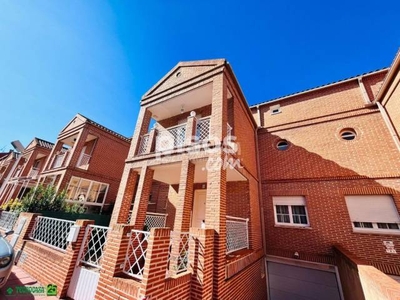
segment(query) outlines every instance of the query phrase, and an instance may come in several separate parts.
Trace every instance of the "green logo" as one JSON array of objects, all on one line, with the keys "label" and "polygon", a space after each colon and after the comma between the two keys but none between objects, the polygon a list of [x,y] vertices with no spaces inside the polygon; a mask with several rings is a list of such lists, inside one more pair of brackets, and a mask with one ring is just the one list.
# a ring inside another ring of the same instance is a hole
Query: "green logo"
[{"label": "green logo", "polygon": [[47,296],[57,296],[57,286],[53,284],[48,284],[47,287]]},{"label": "green logo", "polygon": [[9,287],[6,291],[7,294],[10,295],[12,294],[14,290],[12,289],[14,288]]}]

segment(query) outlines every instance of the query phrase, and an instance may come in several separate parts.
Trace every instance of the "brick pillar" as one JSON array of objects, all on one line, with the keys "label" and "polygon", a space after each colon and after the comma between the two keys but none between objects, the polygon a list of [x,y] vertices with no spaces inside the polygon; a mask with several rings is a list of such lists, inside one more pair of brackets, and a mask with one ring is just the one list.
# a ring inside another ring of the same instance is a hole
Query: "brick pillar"
[{"label": "brick pillar", "polygon": [[214,241],[214,230],[210,229],[205,229],[191,228],[190,232],[193,237],[190,242],[190,255],[189,260],[193,271],[191,281],[192,288],[191,289],[191,299],[197,300],[204,299],[212,299],[213,285]]},{"label": "brick pillar", "polygon": [[[142,287],[138,298],[141,299],[148,297],[145,299],[152,299],[160,295],[164,290],[167,267],[170,236],[170,230],[167,228],[152,228],[148,244],[145,264],[142,282]],[[173,298],[172,294],[170,298]]]},{"label": "brick pillar", "polygon": [[73,243],[69,243],[66,250],[64,259],[59,267],[62,274],[61,278],[62,285],[58,287],[58,294],[60,298],[65,297],[76,265],[85,234],[86,228],[89,225],[93,225],[95,221],[91,220],[80,219],[76,221],[75,225],[80,226],[79,234],[77,240]]},{"label": "brick pillar", "polygon": [[187,118],[186,128],[185,135],[185,145],[191,145],[194,140],[195,140],[197,125],[196,113],[193,110]]},{"label": "brick pillar", "polygon": [[144,223],[145,221],[148,203],[151,192],[154,171],[145,165],[142,168],[140,175],[138,186],[131,218],[130,225],[134,225],[134,229],[143,230]]},{"label": "brick pillar", "polygon": [[25,223],[23,228],[19,235],[18,241],[14,247],[15,251],[20,250],[23,248],[24,241],[29,240],[29,235],[32,230],[33,227],[36,219],[36,217],[42,215],[39,213],[33,213],[21,212],[14,228],[15,231],[19,224],[21,220],[21,219],[25,219]]},{"label": "brick pillar", "polygon": [[141,107],[137,120],[136,127],[132,138],[131,145],[128,156],[128,158],[131,158],[135,156],[137,152],[139,146],[140,140],[142,135],[146,134],[148,131],[149,126],[152,114],[145,107]]},{"label": "brick pillar", "polygon": [[[122,224],[114,224],[111,228],[108,234],[107,241],[104,251],[103,255],[102,268],[100,272],[99,284],[96,292],[95,299],[110,299],[109,293],[114,277],[122,274],[122,267],[124,262],[129,241],[130,237],[127,235],[132,231],[133,226]],[[115,289],[112,290],[115,292]]]},{"label": "brick pillar", "polygon": [[175,231],[185,232],[189,232],[191,212],[192,211],[194,188],[193,190],[195,165],[187,159],[183,159],[181,166],[181,170],[179,186],[178,199],[176,206],[176,210],[174,226]]},{"label": "brick pillar", "polygon": [[[207,188],[206,211],[206,228],[215,229],[214,250],[214,265],[213,298],[217,299],[221,298],[221,293],[225,279],[226,245],[226,171],[224,168],[224,153],[221,148],[220,150],[210,154],[207,163]],[[226,81],[223,74],[215,77],[213,81],[212,100],[212,109],[210,123],[210,138],[221,143],[227,134],[228,110],[227,90]]]},{"label": "brick pillar", "polygon": [[119,223],[126,224],[127,222],[131,205],[137,183],[139,177],[137,172],[132,169],[130,169],[129,165],[126,165],[122,179],[120,185],[119,190],[124,192],[118,192],[110,223],[110,227],[114,224]]},{"label": "brick pillar", "polygon": [[[219,299],[221,297],[220,292],[224,283],[225,277],[226,249],[226,171],[223,166],[217,167],[218,163],[208,170],[207,177],[206,219],[205,222],[207,228],[216,230],[214,242],[214,282],[213,280],[214,287],[213,294],[214,292],[213,298]],[[215,154],[209,157],[212,161],[217,161],[221,158],[221,154]]]}]

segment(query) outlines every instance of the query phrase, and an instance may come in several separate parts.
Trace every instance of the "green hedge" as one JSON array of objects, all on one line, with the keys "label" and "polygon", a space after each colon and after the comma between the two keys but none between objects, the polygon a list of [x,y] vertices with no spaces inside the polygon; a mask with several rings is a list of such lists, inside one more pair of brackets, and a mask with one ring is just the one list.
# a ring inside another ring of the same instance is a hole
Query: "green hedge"
[{"label": "green hedge", "polygon": [[86,219],[93,220],[95,221],[95,225],[104,226],[108,226],[110,222],[111,216],[112,215],[110,215],[89,214],[85,213],[81,214],[69,213],[61,211],[44,211],[40,212],[42,216],[60,219],[75,221],[78,219]]}]

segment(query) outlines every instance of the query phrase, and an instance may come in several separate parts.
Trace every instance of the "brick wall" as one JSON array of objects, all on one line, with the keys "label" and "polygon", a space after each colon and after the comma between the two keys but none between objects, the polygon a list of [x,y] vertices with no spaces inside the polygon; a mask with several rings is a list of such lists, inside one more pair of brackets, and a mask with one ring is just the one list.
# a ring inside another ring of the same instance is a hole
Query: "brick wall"
[{"label": "brick wall", "polygon": [[390,119],[396,131],[398,137],[399,135],[400,137],[400,117],[399,108],[398,110],[400,103],[400,73],[398,73],[392,85],[393,89],[393,91],[388,95],[386,95],[386,98],[382,103],[386,109]]}]

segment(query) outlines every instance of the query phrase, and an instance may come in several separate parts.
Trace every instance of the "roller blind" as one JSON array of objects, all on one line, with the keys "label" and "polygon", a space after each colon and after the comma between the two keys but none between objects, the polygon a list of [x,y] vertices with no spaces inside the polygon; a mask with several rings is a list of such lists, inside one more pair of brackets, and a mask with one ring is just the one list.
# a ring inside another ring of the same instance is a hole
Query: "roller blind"
[{"label": "roller blind", "polygon": [[400,223],[400,218],[392,197],[387,195],[356,195],[352,196],[345,196],[347,206],[352,222],[356,222],[395,223]]},{"label": "roller blind", "polygon": [[277,196],[273,197],[273,204],[276,205],[306,205],[305,201],[305,197],[301,196]]}]

